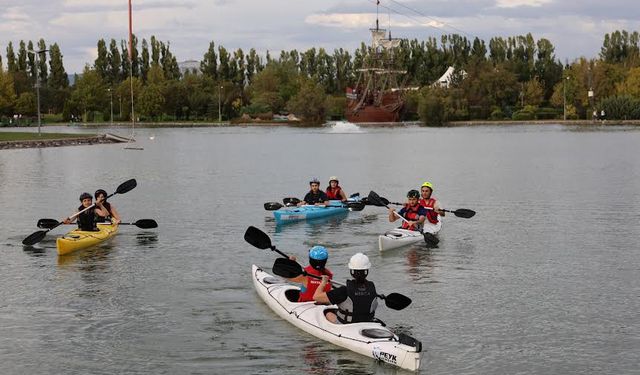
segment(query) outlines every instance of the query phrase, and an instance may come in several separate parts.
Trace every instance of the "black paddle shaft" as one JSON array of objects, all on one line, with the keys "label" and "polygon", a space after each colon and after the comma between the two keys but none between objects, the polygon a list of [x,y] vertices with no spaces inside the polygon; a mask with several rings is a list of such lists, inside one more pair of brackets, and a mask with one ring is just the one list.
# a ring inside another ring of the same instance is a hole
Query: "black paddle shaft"
[{"label": "black paddle shaft", "polygon": [[[318,279],[323,279],[320,276],[309,274],[305,271],[299,263],[287,258],[279,258],[274,261],[273,272],[277,275],[286,278],[294,278],[302,275]],[[408,306],[412,302],[410,298],[398,293],[392,293],[386,296],[378,293],[377,296],[385,301],[386,306],[392,309],[399,310],[403,309]],[[330,282],[335,285],[342,286],[346,285],[332,280]]]}]

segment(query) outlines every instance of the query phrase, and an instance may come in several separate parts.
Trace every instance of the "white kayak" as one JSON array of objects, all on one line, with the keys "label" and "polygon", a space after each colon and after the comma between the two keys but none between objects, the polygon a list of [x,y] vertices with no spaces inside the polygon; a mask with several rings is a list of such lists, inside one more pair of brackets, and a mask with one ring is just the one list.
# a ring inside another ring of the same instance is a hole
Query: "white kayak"
[{"label": "white kayak", "polygon": [[337,310],[336,305],[317,305],[313,302],[296,302],[300,291],[299,287],[288,283],[279,277],[275,277],[263,271],[260,267],[253,265],[252,270],[253,283],[257,292],[267,305],[282,318],[304,331],[316,337],[352,351],[411,371],[417,371],[420,367],[422,343],[404,334],[397,335],[379,322],[369,322],[346,324],[336,324],[327,320],[324,314],[327,310]]},{"label": "white kayak", "polygon": [[442,226],[442,217],[438,215],[438,224],[433,224],[427,221],[424,225],[423,232],[409,230],[398,228],[387,231],[384,235],[380,235],[378,243],[380,251],[390,250],[424,241],[424,237],[423,233],[430,233],[436,237]]}]

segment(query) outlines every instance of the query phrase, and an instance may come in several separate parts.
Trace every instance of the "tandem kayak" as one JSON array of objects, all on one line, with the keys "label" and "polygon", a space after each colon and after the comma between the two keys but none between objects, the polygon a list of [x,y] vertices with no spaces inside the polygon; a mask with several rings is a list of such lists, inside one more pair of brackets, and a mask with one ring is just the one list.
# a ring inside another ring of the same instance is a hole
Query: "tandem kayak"
[{"label": "tandem kayak", "polygon": [[324,206],[306,205],[298,207],[285,207],[273,212],[275,218],[276,224],[283,224],[302,220],[306,220],[330,216],[348,212],[347,206],[338,201],[330,201],[330,205]]},{"label": "tandem kayak", "polygon": [[98,224],[98,231],[82,231],[78,229],[73,230],[61,237],[57,238],[56,244],[58,255],[66,255],[78,250],[87,248],[103,242],[114,236],[117,232],[118,228],[118,224]]},{"label": "tandem kayak", "polygon": [[442,226],[442,217],[438,215],[438,224],[433,224],[428,222],[424,224],[423,232],[409,230],[398,228],[387,231],[384,235],[380,235],[378,242],[380,251],[385,251],[417,243],[425,240],[424,233],[430,233],[434,236],[438,234]]},{"label": "tandem kayak", "polygon": [[336,305],[317,305],[313,302],[291,302],[297,301],[300,290],[298,286],[286,283],[283,279],[271,275],[263,271],[260,267],[252,265],[252,275],[254,286],[258,294],[271,309],[282,318],[302,330],[318,338],[360,354],[412,371],[416,371],[420,368],[422,346],[420,342],[405,334],[397,335],[386,327],[380,322],[369,322],[346,324],[336,324],[327,320],[324,314],[327,310],[337,310]]}]

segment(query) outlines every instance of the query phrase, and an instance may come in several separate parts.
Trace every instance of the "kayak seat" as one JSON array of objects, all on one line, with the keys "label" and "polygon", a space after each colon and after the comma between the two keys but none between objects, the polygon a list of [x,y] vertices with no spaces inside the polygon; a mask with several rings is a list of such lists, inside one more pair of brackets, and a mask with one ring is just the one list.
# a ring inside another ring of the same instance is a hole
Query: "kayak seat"
[{"label": "kayak seat", "polygon": [[296,302],[299,300],[300,290],[296,289],[290,289],[285,291],[285,295],[290,302]]},{"label": "kayak seat", "polygon": [[278,284],[282,283],[282,280],[278,278],[274,277],[265,277],[263,280],[264,283],[267,284]]},{"label": "kayak seat", "polygon": [[394,336],[393,332],[392,332],[388,330],[376,328],[373,328],[369,329],[364,329],[359,332],[363,335],[363,336],[376,339],[393,338]]}]

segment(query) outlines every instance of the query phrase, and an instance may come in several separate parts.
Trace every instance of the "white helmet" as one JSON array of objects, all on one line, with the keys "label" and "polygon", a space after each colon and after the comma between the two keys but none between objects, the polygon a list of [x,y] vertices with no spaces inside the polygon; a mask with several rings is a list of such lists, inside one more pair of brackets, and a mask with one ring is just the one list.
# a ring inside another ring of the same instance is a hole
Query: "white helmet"
[{"label": "white helmet", "polygon": [[348,268],[351,270],[369,270],[371,267],[371,263],[368,257],[362,253],[356,253],[356,254],[352,256],[348,264]]}]

